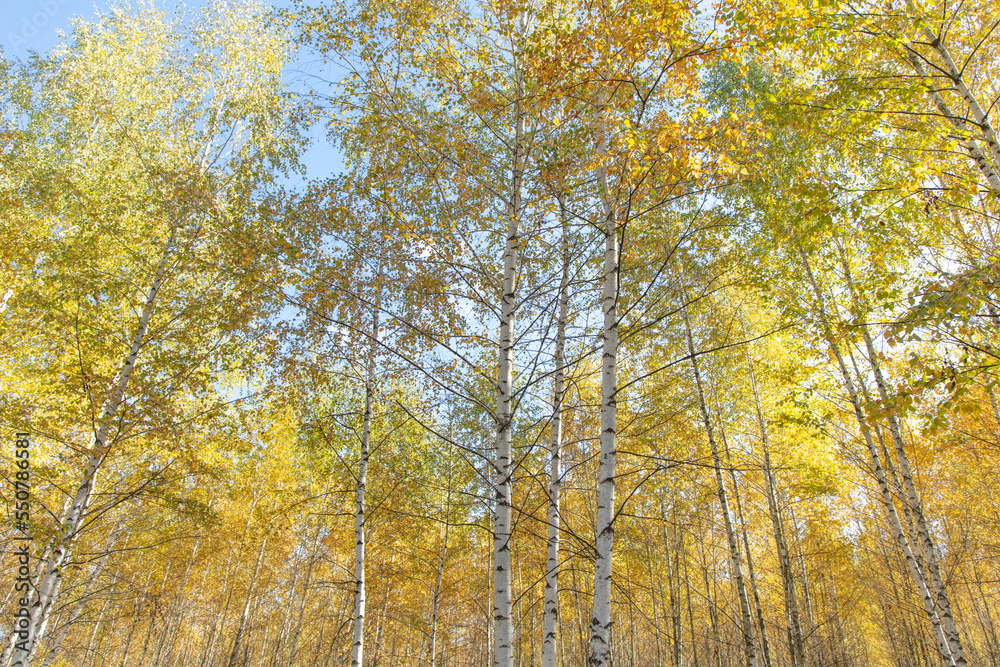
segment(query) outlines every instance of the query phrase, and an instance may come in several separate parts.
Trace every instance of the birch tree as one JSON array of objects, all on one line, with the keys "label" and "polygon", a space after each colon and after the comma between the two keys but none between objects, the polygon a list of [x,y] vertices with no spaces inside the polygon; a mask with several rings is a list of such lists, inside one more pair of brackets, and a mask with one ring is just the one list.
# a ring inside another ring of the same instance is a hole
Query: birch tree
[{"label": "birch tree", "polygon": [[[59,592],[63,569],[71,563],[73,545],[86,524],[99,473],[123,434],[121,417],[146,348],[184,337],[155,322],[156,311],[166,309],[172,320],[192,320],[195,283],[212,275],[196,268],[194,253],[223,255],[232,221],[253,214],[247,203],[266,172],[268,160],[290,157],[289,111],[276,94],[277,73],[282,57],[281,39],[250,27],[258,10],[247,6],[207,11],[185,34],[177,20],[152,11],[139,15],[113,14],[94,24],[79,23],[67,48],[49,62],[25,69],[22,81],[28,100],[46,112],[28,119],[39,153],[72,158],[56,172],[72,186],[60,198],[61,212],[69,224],[52,230],[61,254],[49,255],[31,290],[16,295],[18,312],[61,280],[74,285],[73,291],[93,289],[97,299],[89,314],[106,317],[105,308],[121,303],[135,315],[89,325],[127,333],[126,345],[98,344],[81,369],[94,417],[82,472],[72,484],[68,508],[49,548],[32,600],[28,636],[15,644],[11,661],[28,665],[43,636]],[[98,275],[79,266],[60,276],[65,261],[73,262],[101,230],[116,230],[125,252],[112,252],[101,261],[115,278],[102,283]],[[254,316],[244,308],[224,314],[213,326],[246,328]],[[228,56],[217,65],[198,60],[191,50],[213,46]],[[204,89],[189,84],[195,73],[215,83],[217,95],[206,99]],[[105,207],[97,206],[85,191],[107,189]],[[221,26],[247,28],[249,37],[241,43]],[[130,65],[101,58],[101,50],[132,61]],[[258,115],[237,115],[235,105],[246,105]],[[190,343],[203,346],[211,336],[193,336]],[[186,348],[191,354],[206,355],[205,348]],[[48,133],[67,120],[69,130]],[[118,277],[133,270],[133,282]],[[141,220],[136,229],[128,231],[128,224]],[[259,299],[248,299],[247,306],[259,305]],[[222,282],[216,288],[235,288]],[[21,418],[31,424],[30,412]],[[98,372],[90,379],[88,367]]]}]

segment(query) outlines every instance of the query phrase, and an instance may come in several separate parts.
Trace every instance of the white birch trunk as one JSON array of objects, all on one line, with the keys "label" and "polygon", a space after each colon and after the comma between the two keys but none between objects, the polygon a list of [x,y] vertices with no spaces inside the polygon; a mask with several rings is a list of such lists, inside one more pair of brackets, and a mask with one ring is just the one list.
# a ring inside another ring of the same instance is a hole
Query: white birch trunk
[{"label": "white birch trunk", "polygon": [[743,573],[741,553],[735,532],[732,515],[722,473],[721,460],[704,394],[699,367],[695,351],[688,310],[688,297],[685,288],[682,284],[682,303],[681,312],[685,327],[687,346],[692,365],[700,411],[713,458],[718,495],[727,535],[734,578],[740,605],[741,617],[741,629],[747,667],[757,667],[758,662],[753,634],[753,626],[748,595]]},{"label": "white birch trunk", "polygon": [[201,662],[204,665],[213,665],[217,648],[221,643],[221,638],[225,630],[228,618],[228,613],[230,608],[246,545],[246,540],[253,518],[253,514],[260,496],[259,487],[254,494],[252,503],[247,514],[247,518],[241,535],[241,539],[235,563],[231,569],[232,573],[231,580],[227,572],[223,590],[227,591],[225,603],[219,613],[215,618]]},{"label": "white birch trunk", "polygon": [[552,428],[552,439],[550,447],[550,465],[547,558],[544,601],[543,638],[541,662],[542,667],[555,667],[558,636],[559,606],[559,588],[558,583],[560,528],[560,497],[562,478],[561,453],[562,437],[562,421],[565,375],[565,333],[568,316],[570,263],[568,224],[564,198],[560,194],[559,199],[561,229],[562,267],[559,296],[559,310],[556,341]]},{"label": "white birch trunk", "polygon": [[[180,583],[176,589],[177,593],[172,604],[175,609],[166,623],[160,638],[152,663],[153,667],[158,667],[162,664],[168,662],[174,646],[176,635],[185,615],[189,599],[185,593],[191,570],[195,562],[202,540],[200,536],[196,541],[188,560],[185,571]],[[162,653],[166,648],[166,654]]]},{"label": "white birch trunk", "polygon": [[76,490],[38,586],[30,613],[26,636],[19,637],[12,653],[12,664],[16,667],[26,667],[44,633],[48,618],[58,594],[62,571],[67,562],[74,542],[84,521],[99,469],[111,449],[107,440],[119,409],[124,401],[126,391],[140,351],[144,343],[159,291],[173,248],[176,230],[172,230],[161,255],[152,284],[147,294],[129,352],[119,372],[111,393],[104,406],[95,434],[92,448],[80,482]]},{"label": "white birch trunk", "polygon": [[796,248],[815,296],[818,312],[827,342],[836,359],[860,429],[871,458],[878,486],[894,538],[900,546],[928,619],[931,623],[940,656],[944,664],[957,666],[934,603],[934,598],[920,569],[910,543],[906,536],[894,504],[879,452],[872,438],[858,393],[839,347],[836,342],[827,317],[822,293],[814,276],[806,254],[800,245],[796,244]]},{"label": "white birch trunk", "polygon": [[[740,528],[744,550],[746,554],[747,571],[753,600],[761,646],[763,667],[772,667],[772,661],[769,640],[757,583],[753,558],[748,536],[737,475],[733,467],[721,413],[721,405],[717,411],[721,438],[730,475]],[[716,393],[717,406],[719,405],[718,394]]]},{"label": "white birch trunk", "polygon": [[251,606],[254,595],[266,545],[269,533],[265,532],[258,552],[247,593],[247,597],[236,632],[232,648],[228,662],[228,667],[237,667],[239,652],[242,646],[250,613]]},{"label": "white birch trunk", "polygon": [[977,125],[988,148],[987,152],[992,159],[994,168],[1000,168],[1000,145],[995,128],[976,97],[968,87],[963,76],[962,72],[956,64],[945,44],[942,36],[934,33],[926,25],[923,30],[925,37],[929,40],[931,48],[935,50],[944,62],[946,71],[957,92],[968,106],[973,119]]},{"label": "white birch trunk", "polygon": [[519,249],[519,225],[522,208],[522,191],[524,151],[525,115],[522,106],[524,87],[521,71],[515,68],[516,100],[516,113],[511,195],[507,206],[508,220],[503,267],[498,379],[497,383],[498,399],[496,415],[497,434],[496,441],[496,458],[494,464],[495,508],[493,557],[494,563],[493,593],[494,597],[494,663],[496,667],[514,667],[510,548],[512,525],[512,446],[511,442],[513,341],[513,323],[516,306],[516,267]]},{"label": "white birch trunk", "polygon": [[596,151],[598,161],[597,176],[602,199],[602,208],[605,221],[605,249],[602,341],[603,347],[601,378],[601,420],[597,510],[595,532],[595,577],[589,660],[591,667],[609,667],[611,663],[611,627],[612,623],[611,602],[613,566],[616,455],[616,367],[618,344],[618,322],[617,305],[619,281],[617,211],[609,186],[607,168],[607,112],[603,88],[600,97],[601,117]]},{"label": "white birch trunk", "polygon": [[[980,143],[971,132],[965,119],[952,112],[941,94],[931,86],[927,86],[928,93],[935,105],[944,117],[958,130],[965,136],[964,144],[966,149],[981,171],[994,192],[1000,193],[1000,175],[998,171],[1000,167],[1000,157],[997,157],[995,145],[996,137],[994,132],[991,144],[987,134],[987,150],[984,152]],[[907,59],[918,75],[926,81],[930,78],[918,54],[908,47],[906,53]],[[985,125],[981,128],[985,134],[992,129],[984,115]],[[989,155],[994,155],[991,162]],[[974,104],[976,99],[972,98]]]},{"label": "white birch trunk", "polygon": [[362,667],[364,663],[364,621],[366,609],[366,575],[365,571],[366,547],[366,496],[367,474],[374,393],[375,375],[383,283],[383,272],[380,264],[377,279],[378,283],[372,317],[372,329],[370,335],[365,383],[365,408],[363,421],[356,494],[355,537],[355,586],[353,620],[352,659],[352,667]]},{"label": "white birch trunk", "polygon": [[165,568],[160,590],[158,594],[154,599],[150,613],[150,619],[147,626],[145,639],[143,645],[143,649],[139,661],[139,665],[144,665],[159,614],[160,605],[164,597],[165,590],[172,563],[168,562]]},{"label": "white birch trunk", "polygon": [[84,610],[95,585],[107,564],[115,544],[115,538],[113,537],[105,552],[98,561],[89,579],[81,596],[69,616],[63,624],[56,636],[42,663],[42,667],[50,667],[59,651],[69,631]]},{"label": "white birch trunk", "polygon": [[[917,542],[935,598],[935,602],[945,635],[957,667],[964,667],[967,663],[958,630],[951,609],[950,599],[942,576],[935,546],[926,523],[921,501],[915,485],[899,421],[892,403],[868,326],[860,326],[861,331],[880,398],[884,407],[895,451],[898,471],[901,478],[904,495],[914,526]],[[854,308],[859,316],[862,311],[849,265],[844,250],[840,247],[840,258]]]},{"label": "white birch trunk", "polygon": [[433,593],[431,616],[431,628],[429,652],[430,656],[429,661],[431,667],[436,667],[437,663],[438,643],[438,631],[440,611],[440,605],[442,596],[444,576],[446,567],[449,547],[451,496],[452,491],[451,460],[449,455],[449,485],[446,503],[446,514],[443,535],[443,544],[438,563],[436,583]]},{"label": "white birch trunk", "polygon": [[753,394],[758,426],[760,430],[764,470],[765,492],[777,552],[785,602],[787,631],[792,667],[806,667],[805,646],[794,576],[788,544],[780,514],[775,485],[775,480],[770,458],[768,433],[761,406],[759,393],[749,348],[747,354],[748,366]]},{"label": "white birch trunk", "polygon": [[288,661],[287,663],[288,667],[293,667],[297,656],[299,641],[302,629],[304,613],[308,600],[311,577],[315,562],[317,552],[321,526],[319,519],[317,517],[317,526],[307,568],[296,626],[292,635]]},{"label": "white birch trunk", "polygon": [[[37,590],[37,584],[46,571],[46,564],[57,536],[53,536],[44,549],[35,568],[35,572],[31,577],[31,581]],[[10,667],[15,646],[19,638],[17,632],[12,632],[9,636],[0,660],[0,666],[5,667]],[[57,524],[61,524],[63,519],[70,505],[71,499],[67,499],[62,509],[57,518]],[[35,594],[35,589],[31,593],[31,598],[33,601]]]}]

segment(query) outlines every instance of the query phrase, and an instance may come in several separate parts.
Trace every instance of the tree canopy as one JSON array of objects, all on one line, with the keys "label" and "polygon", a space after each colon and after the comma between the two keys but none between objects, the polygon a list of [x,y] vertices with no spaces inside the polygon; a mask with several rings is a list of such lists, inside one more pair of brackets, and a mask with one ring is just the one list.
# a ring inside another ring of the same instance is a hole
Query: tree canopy
[{"label": "tree canopy", "polygon": [[74,22],[52,51],[0,59],[0,395],[4,496],[1,666],[265,667],[392,666],[955,667],[1000,665],[1000,504],[1000,387],[1000,140],[1000,21],[992,2],[789,0],[579,2],[299,0],[273,7],[256,0],[209,0],[193,8],[124,3]]}]

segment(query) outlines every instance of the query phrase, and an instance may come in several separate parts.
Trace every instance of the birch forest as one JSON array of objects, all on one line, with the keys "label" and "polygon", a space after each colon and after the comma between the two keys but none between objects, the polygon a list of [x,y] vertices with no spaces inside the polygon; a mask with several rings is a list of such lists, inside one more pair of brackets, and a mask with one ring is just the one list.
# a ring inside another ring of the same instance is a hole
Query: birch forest
[{"label": "birch forest", "polygon": [[0,534],[0,667],[1000,667],[1000,9],[995,0],[275,0],[99,2],[80,17],[42,0],[68,15],[54,48],[0,51],[0,465],[4,511]]}]

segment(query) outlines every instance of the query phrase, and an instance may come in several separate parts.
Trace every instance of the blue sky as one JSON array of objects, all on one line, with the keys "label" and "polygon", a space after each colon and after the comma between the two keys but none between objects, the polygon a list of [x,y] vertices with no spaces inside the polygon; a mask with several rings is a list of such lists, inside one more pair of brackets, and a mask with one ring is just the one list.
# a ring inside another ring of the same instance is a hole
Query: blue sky
[{"label": "blue sky", "polygon": [[96,10],[94,0],[0,0],[0,14],[3,18],[0,24],[3,50],[6,57],[26,57],[29,51],[46,52],[58,43],[57,30],[68,31],[71,16],[92,16]]},{"label": "blue sky", "polygon": [[[5,58],[26,58],[33,51],[44,55],[60,42],[58,31],[69,33],[73,16],[88,19],[118,3],[107,0],[0,0],[0,43]],[[343,168],[342,159],[338,152],[327,144],[322,127],[317,127],[312,132],[313,144],[304,157],[303,161],[307,169],[307,178],[322,178],[340,172]],[[304,74],[316,70],[314,59],[304,55],[290,65],[286,78],[291,88],[302,89],[309,77]],[[204,0],[191,0],[185,3],[174,0],[157,0],[154,5],[163,8],[171,8],[182,4],[192,9],[205,4]],[[279,0],[270,4],[280,6],[288,4],[287,0]]]}]

